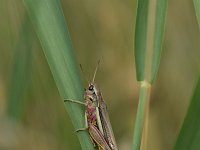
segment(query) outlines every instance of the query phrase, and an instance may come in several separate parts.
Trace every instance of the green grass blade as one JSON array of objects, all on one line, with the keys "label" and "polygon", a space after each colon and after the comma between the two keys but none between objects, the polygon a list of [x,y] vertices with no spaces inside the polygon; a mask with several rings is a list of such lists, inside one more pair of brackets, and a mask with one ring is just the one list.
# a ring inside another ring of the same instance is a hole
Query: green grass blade
[{"label": "green grass blade", "polygon": [[165,21],[167,2],[166,0],[155,0],[151,1],[147,0],[141,0],[137,2],[139,3],[138,4],[135,34],[135,56],[136,70],[137,80],[140,81],[146,80],[152,83],[155,80],[159,65],[160,58],[162,46],[163,37]]},{"label": "green grass blade", "polygon": [[164,28],[167,4],[167,0],[139,0],[138,3],[136,22],[135,37],[135,56],[136,72],[137,80],[141,82],[139,100],[138,108],[137,112],[135,125],[133,139],[133,150],[146,149],[147,140],[148,126],[149,102],[149,97],[150,93],[151,85],[156,78],[157,72],[159,67],[162,45]]},{"label": "green grass blade", "polygon": [[145,62],[146,42],[147,27],[147,23],[148,5],[148,0],[139,0],[138,2],[137,15],[136,20],[135,37],[134,45],[135,47],[135,52],[134,54],[135,58],[136,70],[137,80],[140,81],[144,80],[144,76]]},{"label": "green grass blade", "polygon": [[192,99],[185,118],[183,123],[175,145],[174,150],[199,150],[200,148],[200,141],[199,143],[200,135],[200,121],[199,117],[200,111],[200,78],[199,78],[195,89],[193,95]]},{"label": "green grass blade", "polygon": [[32,50],[32,38],[31,40],[32,35],[30,30],[30,26],[29,22],[28,17],[26,14],[22,22],[19,40],[16,47],[14,54],[14,58],[13,62],[12,71],[10,79],[9,87],[7,95],[7,103],[6,114],[9,118],[10,119],[17,121],[19,121],[24,115],[27,101],[24,96],[28,83],[30,79],[30,74],[32,59],[32,54],[31,56]]},{"label": "green grass blade", "polygon": [[[60,4],[58,0],[24,0],[25,6],[35,28],[37,34],[39,38],[48,63],[49,65],[58,89],[63,101],[64,101],[64,98],[68,98],[72,99],[83,100],[83,88],[78,69],[78,65],[76,63],[70,38],[68,30],[64,18]],[[73,124],[76,129],[85,127],[84,120],[84,110],[83,106],[80,106],[74,103],[66,102],[65,107],[68,112]],[[87,130],[82,132],[78,132],[78,137],[82,147],[82,149],[86,150],[90,149],[94,149],[90,139]]]},{"label": "green grass blade", "polygon": [[200,0],[194,0],[194,5],[196,13],[197,20],[200,27]]}]

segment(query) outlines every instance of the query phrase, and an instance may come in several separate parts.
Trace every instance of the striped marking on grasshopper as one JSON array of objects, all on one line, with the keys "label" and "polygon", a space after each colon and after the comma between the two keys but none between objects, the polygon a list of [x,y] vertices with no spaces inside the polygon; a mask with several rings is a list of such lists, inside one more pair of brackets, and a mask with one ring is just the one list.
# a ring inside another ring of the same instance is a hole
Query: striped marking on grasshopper
[{"label": "striped marking on grasshopper", "polygon": [[81,102],[76,100],[67,99],[63,100],[66,102],[68,101],[84,105],[86,107],[85,114],[85,121],[86,127],[81,129],[76,130],[78,131],[84,130],[88,129],[90,135],[93,141],[99,148],[99,149],[108,150],[117,150],[117,147],[114,136],[111,126],[107,111],[105,102],[104,101],[101,93],[99,89],[95,83],[94,82],[99,63],[98,61],[98,64],[95,70],[95,71],[92,82],[91,82],[85,90],[84,94],[84,98],[85,102]]}]

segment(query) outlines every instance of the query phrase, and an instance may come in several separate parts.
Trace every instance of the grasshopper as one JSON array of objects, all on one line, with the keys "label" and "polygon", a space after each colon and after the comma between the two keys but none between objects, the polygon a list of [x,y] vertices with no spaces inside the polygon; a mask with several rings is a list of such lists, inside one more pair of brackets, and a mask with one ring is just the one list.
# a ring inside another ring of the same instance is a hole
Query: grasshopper
[{"label": "grasshopper", "polygon": [[85,130],[88,129],[90,136],[92,140],[99,148],[99,149],[106,150],[117,150],[117,147],[114,136],[111,126],[107,111],[106,105],[104,101],[101,93],[98,87],[94,81],[99,64],[99,61],[96,67],[92,82],[91,82],[85,90],[84,94],[84,98],[85,102],[81,102],[76,100],[66,99],[63,101],[66,102],[68,101],[84,105],[86,107],[85,112],[85,122],[86,126],[87,127],[76,130],[77,131]]}]

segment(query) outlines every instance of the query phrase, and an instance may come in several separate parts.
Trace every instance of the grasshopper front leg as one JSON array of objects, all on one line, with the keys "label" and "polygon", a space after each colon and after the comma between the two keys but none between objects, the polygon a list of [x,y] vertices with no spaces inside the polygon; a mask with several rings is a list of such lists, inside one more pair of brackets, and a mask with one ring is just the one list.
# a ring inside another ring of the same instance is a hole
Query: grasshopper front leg
[{"label": "grasshopper front leg", "polygon": [[[64,102],[70,102],[80,104],[86,106],[86,103],[76,100],[70,99],[64,99]],[[84,128],[80,128],[75,131],[75,132],[84,131],[88,129],[88,127],[87,116],[85,112],[85,123],[86,127]]]},{"label": "grasshopper front leg", "polygon": [[70,99],[64,99],[64,102],[71,102],[79,104],[86,106],[86,103],[76,100]]}]

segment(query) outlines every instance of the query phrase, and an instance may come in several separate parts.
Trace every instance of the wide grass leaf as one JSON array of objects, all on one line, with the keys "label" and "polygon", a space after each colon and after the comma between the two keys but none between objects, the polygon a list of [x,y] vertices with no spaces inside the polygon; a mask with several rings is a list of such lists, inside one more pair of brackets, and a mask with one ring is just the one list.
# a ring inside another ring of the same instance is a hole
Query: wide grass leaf
[{"label": "wide grass leaf", "polygon": [[[40,39],[41,44],[48,63],[49,65],[61,97],[64,104],[64,99],[69,98],[67,99],[83,100],[83,86],[81,81],[77,63],[76,63],[72,45],[71,42],[69,32],[67,28],[60,3],[60,1],[56,0],[24,0],[25,6],[34,26],[39,39]],[[70,102],[66,102],[65,107],[68,112],[73,124],[76,129],[85,127],[84,120],[84,107]],[[87,131],[77,132],[82,148],[82,149],[86,150],[90,149],[94,149],[90,139]]]}]

